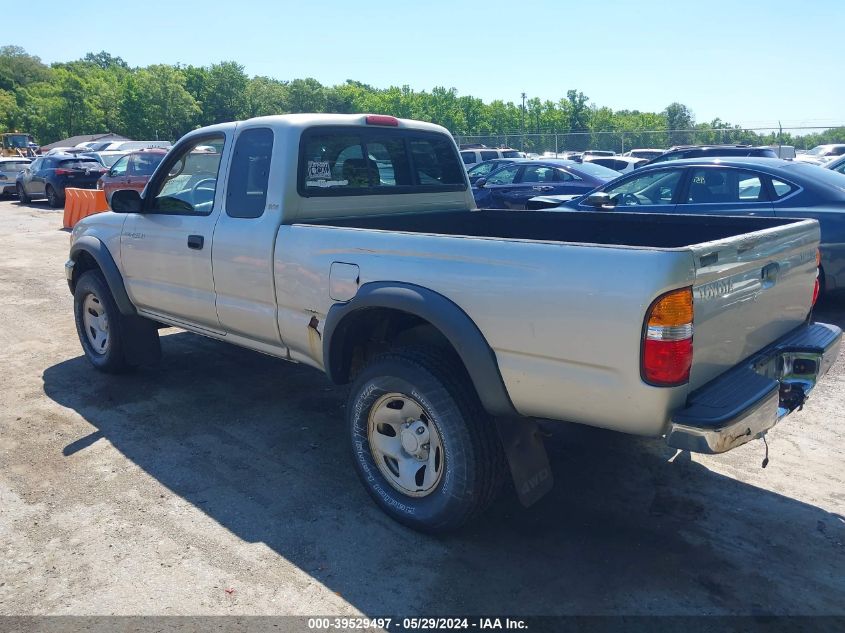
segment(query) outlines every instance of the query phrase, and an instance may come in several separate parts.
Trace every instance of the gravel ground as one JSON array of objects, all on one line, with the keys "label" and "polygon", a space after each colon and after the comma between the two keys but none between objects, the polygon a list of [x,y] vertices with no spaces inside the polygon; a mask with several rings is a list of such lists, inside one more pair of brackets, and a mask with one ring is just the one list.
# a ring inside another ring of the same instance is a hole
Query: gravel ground
[{"label": "gravel ground", "polygon": [[[0,614],[521,614],[845,614],[845,363],[841,359],[804,409],[770,432],[770,465],[762,470],[763,444],[756,441],[721,457],[678,455],[657,442],[562,423],[548,442],[557,484],[552,494],[526,512],[507,494],[482,521],[449,538],[423,537],[392,522],[375,507],[356,480],[344,442],[343,393],[315,371],[176,330],[163,330],[163,363],[127,377],[99,375],[84,361],[73,324],[72,303],[63,275],[69,235],[60,229],[62,216],[40,202],[25,206],[9,200],[0,203],[0,368]],[[817,318],[845,325],[845,301],[823,306]]]}]

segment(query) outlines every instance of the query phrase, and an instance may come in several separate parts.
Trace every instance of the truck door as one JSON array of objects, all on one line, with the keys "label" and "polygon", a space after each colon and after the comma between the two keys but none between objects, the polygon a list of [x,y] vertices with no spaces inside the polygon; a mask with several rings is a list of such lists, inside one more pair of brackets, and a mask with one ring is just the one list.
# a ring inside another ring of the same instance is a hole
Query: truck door
[{"label": "truck door", "polygon": [[165,159],[151,181],[145,196],[141,213],[128,214],[121,236],[121,254],[125,285],[132,301],[141,310],[213,330],[219,330],[220,326],[216,310],[211,254],[212,238],[223,200],[221,179],[231,143],[222,131],[188,139],[177,146]]},{"label": "truck door", "polygon": [[283,178],[275,178],[272,185],[269,178],[271,165],[274,161],[278,164],[282,157],[273,158],[274,142],[273,130],[263,126],[243,128],[239,125],[228,173],[224,205],[214,231],[214,247],[212,258],[218,313],[221,328],[228,333],[242,335],[254,340],[277,346],[281,344],[277,318],[277,306],[273,273],[274,245],[280,222]]}]

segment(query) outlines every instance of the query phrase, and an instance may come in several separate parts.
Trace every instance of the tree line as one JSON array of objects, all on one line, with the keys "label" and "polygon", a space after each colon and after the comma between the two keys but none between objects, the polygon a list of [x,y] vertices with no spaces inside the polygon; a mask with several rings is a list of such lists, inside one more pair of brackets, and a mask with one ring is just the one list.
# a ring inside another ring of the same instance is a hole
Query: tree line
[{"label": "tree line", "polygon": [[408,85],[379,88],[353,80],[329,87],[312,78],[285,81],[263,76],[249,77],[238,62],[226,61],[206,66],[156,64],[145,67],[131,67],[122,59],[106,52],[90,53],[80,60],[47,65],[18,46],[0,46],[0,131],[21,131],[33,134],[42,145],[75,135],[111,131],[136,139],[175,140],[196,127],[257,116],[293,112],[380,113],[442,124],[458,137],[485,137],[494,143],[504,140],[532,152],[554,149],[552,135],[566,135],[564,149],[619,149],[620,138],[626,147],[667,147],[674,144],[723,142],[761,144],[781,143],[805,149],[824,142],[845,142],[845,126],[802,136],[775,133],[759,134],[719,120],[697,123],[691,110],[681,103],[672,103],[659,113],[596,107],[581,91],[569,90],[559,101],[527,99],[524,104],[495,100],[488,103],[471,96],[459,96],[455,88],[435,87],[429,91],[413,91]]}]

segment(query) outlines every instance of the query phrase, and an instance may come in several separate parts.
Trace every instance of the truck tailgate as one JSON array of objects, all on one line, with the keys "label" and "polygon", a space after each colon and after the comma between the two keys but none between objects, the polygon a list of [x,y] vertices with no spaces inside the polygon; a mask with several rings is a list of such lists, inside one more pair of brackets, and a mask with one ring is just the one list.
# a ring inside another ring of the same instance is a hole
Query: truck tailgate
[{"label": "truck tailgate", "polygon": [[698,244],[692,247],[696,271],[693,289],[694,315],[693,362],[690,377],[690,389],[696,389],[779,338],[805,321],[811,308],[816,275],[816,251],[820,236],[817,222],[801,220],[788,225],[761,230],[726,239]]}]

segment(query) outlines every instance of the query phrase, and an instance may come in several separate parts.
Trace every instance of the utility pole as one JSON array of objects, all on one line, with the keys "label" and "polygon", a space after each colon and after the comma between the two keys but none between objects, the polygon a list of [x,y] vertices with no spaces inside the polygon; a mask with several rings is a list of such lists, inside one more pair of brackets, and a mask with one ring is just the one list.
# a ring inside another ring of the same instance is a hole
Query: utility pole
[{"label": "utility pole", "polygon": [[525,150],[525,114],[526,110],[525,103],[527,94],[523,91],[521,94],[522,101],[521,122],[522,142],[522,146],[521,148],[524,153]]}]

